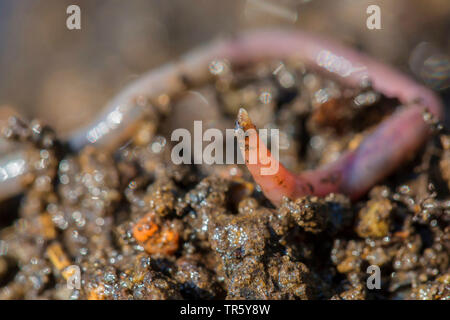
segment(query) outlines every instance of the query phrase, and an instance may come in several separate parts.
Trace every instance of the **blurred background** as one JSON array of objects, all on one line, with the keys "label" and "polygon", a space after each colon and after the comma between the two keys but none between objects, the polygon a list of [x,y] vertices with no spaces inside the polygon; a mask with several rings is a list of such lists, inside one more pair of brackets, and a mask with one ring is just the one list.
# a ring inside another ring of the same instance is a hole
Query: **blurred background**
[{"label": "blurred background", "polygon": [[[416,77],[447,96],[450,44],[450,0],[221,0],[51,0],[0,0],[0,105],[10,105],[24,115],[31,118],[37,117],[50,124],[61,134],[65,134],[91,118],[115,94],[128,83],[149,69],[177,57],[191,48],[219,36],[232,34],[244,29],[263,27],[299,28],[340,40],[348,45],[359,49]],[[437,56],[433,63],[444,77],[444,82],[434,83],[419,75],[420,65],[431,55]],[[75,4],[81,8],[81,30],[68,30],[66,26],[67,6]],[[369,30],[366,26],[367,17],[366,8],[374,3],[381,8],[381,30]]]}]

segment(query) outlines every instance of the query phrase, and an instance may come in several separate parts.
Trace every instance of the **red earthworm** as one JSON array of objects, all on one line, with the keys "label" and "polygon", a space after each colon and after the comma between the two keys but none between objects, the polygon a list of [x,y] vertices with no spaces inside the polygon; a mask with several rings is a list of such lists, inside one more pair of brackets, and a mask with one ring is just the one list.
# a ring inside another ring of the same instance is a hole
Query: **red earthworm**
[{"label": "red earthworm", "polygon": [[[116,146],[129,137],[146,112],[146,104],[141,101],[151,101],[164,93],[171,97],[185,89],[186,83],[195,84],[203,83],[210,77],[208,66],[213,59],[226,59],[232,64],[244,64],[272,58],[277,59],[297,57],[311,67],[320,69],[317,60],[320,53],[327,50],[337,56],[345,58],[357,67],[365,67],[365,72],[354,72],[341,79],[344,84],[357,86],[365,76],[369,76],[374,89],[389,97],[395,97],[405,104],[420,100],[420,104],[413,104],[404,110],[400,110],[388,120],[373,134],[353,153],[347,154],[329,167],[302,174],[302,179],[313,186],[314,191],[305,191],[304,195],[309,193],[321,195],[334,191],[339,191],[349,194],[353,199],[365,192],[371,185],[389,172],[401,162],[407,154],[415,150],[425,140],[427,127],[422,118],[422,112],[425,107],[439,119],[442,115],[442,105],[432,92],[392,69],[361,54],[334,43],[300,31],[271,31],[250,31],[228,40],[215,42],[205,47],[200,48],[181,58],[175,63],[168,64],[158,69],[145,74],[119,93],[106,107],[106,111],[91,124],[72,135],[68,140],[69,146],[75,151],[88,144],[103,146]],[[298,195],[296,184],[304,185],[297,179],[286,190],[266,188],[270,183],[262,183],[261,187],[271,201],[278,204],[284,194],[290,196]],[[340,173],[339,183],[331,184],[317,184],[318,177],[331,177],[330,173]],[[378,149],[385,139],[397,134],[391,146],[384,146],[377,155],[378,161],[368,161]],[[406,121],[412,121],[410,126],[405,125]],[[261,178],[254,174],[256,181]],[[286,173],[285,178],[293,176]]]},{"label": "red earthworm", "polygon": [[354,65],[366,67],[367,73],[361,72],[355,72],[342,79],[347,85],[358,85],[365,76],[369,75],[375,89],[389,97],[397,97],[402,103],[407,103],[419,98],[436,116],[441,116],[441,107],[437,98],[428,90],[382,64],[376,62],[352,50],[300,31],[255,31],[244,33],[232,39],[218,41],[204,47],[199,48],[180,58],[177,62],[164,65],[143,75],[123,90],[114,98],[110,101],[101,115],[89,125],[73,134],[69,141],[70,146],[76,151],[87,144],[104,145],[116,145],[128,137],[131,130],[137,122],[141,120],[146,108],[145,101],[151,101],[163,94],[170,96],[174,95],[186,88],[186,82],[193,84],[199,84],[205,82],[210,76],[208,69],[209,64],[215,59],[225,59],[234,64],[250,63],[270,58],[279,59],[297,57],[310,66],[318,68],[317,59],[320,53],[327,50],[338,56],[344,57]]},{"label": "red earthworm", "polygon": [[[443,115],[442,105],[431,91],[415,83],[399,73],[362,55],[336,45],[309,38],[309,35],[294,33],[276,33],[272,32],[266,34],[265,39],[253,38],[243,46],[248,50],[263,46],[263,41],[267,41],[272,44],[268,48],[273,55],[282,56],[301,52],[298,56],[308,63],[314,63],[314,59],[325,48],[334,54],[343,57],[355,65],[364,66],[373,85],[374,89],[389,97],[395,97],[408,106],[399,108],[390,118],[382,122],[375,131],[366,138],[357,149],[346,153],[333,163],[315,170],[307,171],[297,175],[290,172],[281,164],[277,163],[279,169],[277,174],[267,175],[261,175],[261,168],[266,166],[260,163],[250,164],[246,161],[247,167],[267,198],[275,205],[280,205],[283,196],[294,198],[310,194],[319,196],[323,196],[329,193],[343,193],[354,199],[359,198],[375,184],[390,174],[413,153],[417,150],[427,137],[429,130],[429,126],[423,118],[423,113],[427,110],[439,119]],[[238,121],[245,130],[253,126],[246,111],[241,109],[238,116]],[[353,85],[362,80],[361,75],[351,74],[341,80],[345,83]],[[277,160],[268,153],[270,162],[267,166],[273,165]],[[263,143],[259,141],[258,148],[263,148],[262,155],[266,151]],[[248,161],[248,152],[243,148],[243,153]],[[303,46],[305,41],[309,42],[309,46]],[[256,131],[251,131],[256,135]]]},{"label": "red earthworm", "polygon": [[[357,149],[344,154],[335,162],[317,169],[295,174],[286,169],[281,163],[273,164],[279,161],[274,158],[259,139],[256,130],[250,131],[258,140],[258,149],[255,154],[267,154],[269,159],[265,161],[266,165],[257,162],[253,164],[248,164],[248,151],[241,149],[246,158],[247,167],[267,198],[275,205],[280,205],[283,197],[296,198],[306,195],[324,196],[330,193],[340,193],[348,195],[351,199],[357,199],[370,189],[373,185],[391,173],[413,152],[416,151],[427,135],[428,128],[420,111],[413,107],[409,107],[397,112],[389,119],[385,121],[369,136],[363,141]],[[245,130],[253,127],[246,111],[241,109],[238,116],[238,121]],[[261,175],[261,169],[265,167],[278,167],[277,173],[270,175]],[[248,145],[248,140],[244,143]]]}]

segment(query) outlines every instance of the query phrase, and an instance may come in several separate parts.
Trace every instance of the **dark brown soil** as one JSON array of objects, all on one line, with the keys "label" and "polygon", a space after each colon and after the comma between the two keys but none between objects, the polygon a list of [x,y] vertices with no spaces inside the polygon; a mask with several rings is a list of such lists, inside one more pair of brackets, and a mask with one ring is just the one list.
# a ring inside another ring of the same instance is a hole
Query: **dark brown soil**
[{"label": "dark brown soil", "polygon": [[[360,88],[343,88],[338,82],[308,70],[299,61],[285,61],[282,69],[273,74],[280,62],[274,61],[237,69],[227,66],[208,84],[200,88],[190,88],[174,100],[160,99],[164,105],[155,105],[160,119],[146,121],[126,145],[112,152],[88,146],[78,154],[69,153],[48,127],[34,132],[26,123],[14,123],[10,137],[24,143],[34,157],[33,164],[36,169],[29,177],[29,184],[16,212],[17,200],[2,205],[0,215],[14,218],[1,220],[0,243],[7,250],[0,258],[0,299],[367,299],[450,299],[449,239],[450,138],[445,129],[435,133],[414,159],[381,184],[374,187],[366,197],[354,204],[344,195],[330,194],[326,198],[308,197],[285,200],[279,208],[274,208],[256,186],[244,165],[175,165],[171,160],[170,132],[179,126],[191,129],[193,120],[203,120],[204,128],[233,128],[238,108],[245,106],[257,127],[279,128],[287,148],[279,156],[286,167],[297,172],[331,162],[348,148],[356,148],[364,136],[395,109],[397,101],[383,97],[366,84]],[[67,268],[70,264],[81,267],[82,286],[80,290],[67,289]],[[381,289],[369,290],[366,285],[369,265],[378,265],[381,271]]]}]

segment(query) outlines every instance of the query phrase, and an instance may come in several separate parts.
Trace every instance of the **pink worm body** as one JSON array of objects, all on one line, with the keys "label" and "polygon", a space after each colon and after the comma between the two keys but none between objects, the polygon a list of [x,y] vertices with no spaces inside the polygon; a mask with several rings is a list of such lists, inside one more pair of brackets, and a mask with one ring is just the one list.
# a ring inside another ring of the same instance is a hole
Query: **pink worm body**
[{"label": "pink worm body", "polygon": [[[349,61],[353,65],[365,67],[365,73],[354,73],[340,79],[344,84],[356,86],[366,77],[370,79],[374,89],[389,97],[396,97],[403,104],[408,104],[408,106],[399,108],[390,118],[384,121],[353,151],[347,152],[332,164],[298,174],[293,174],[280,163],[278,173],[273,175],[261,175],[261,168],[271,166],[272,162],[277,160],[269,155],[270,160],[268,165],[246,163],[247,167],[267,198],[275,205],[279,205],[284,197],[295,198],[309,194],[323,196],[332,193],[343,193],[355,200],[364,194],[375,184],[393,172],[397,167],[411,156],[424,142],[428,135],[429,125],[424,121],[423,112],[427,110],[439,119],[443,117],[443,108],[438,98],[429,90],[390,68],[354,51],[328,41],[324,41],[300,32],[285,32],[270,31],[246,35],[230,45],[229,54],[233,59],[236,52],[241,52],[237,60],[255,60],[261,57],[284,58],[295,56],[311,66],[317,65],[317,58],[324,49]],[[240,111],[240,118],[251,123],[246,112]],[[264,144],[259,140],[259,148],[266,152]]]},{"label": "pink worm body", "polygon": [[[353,65],[366,67],[364,74],[354,73],[341,79],[344,84],[355,86],[361,82],[363,76],[368,75],[375,89],[388,97],[395,97],[408,106],[399,110],[387,120],[354,151],[346,154],[331,165],[297,175],[290,173],[281,164],[279,174],[272,176],[261,176],[249,165],[249,170],[268,198],[275,204],[279,204],[283,196],[295,197],[307,194],[324,195],[331,192],[341,192],[355,198],[363,194],[374,184],[390,173],[423,143],[427,136],[427,124],[423,121],[422,114],[425,107],[439,119],[442,115],[442,106],[438,99],[431,91],[388,67],[350,49],[299,31],[278,31],[251,31],[225,41],[219,41],[198,49],[183,57],[178,61],[145,74],[122,91],[106,106],[105,112],[91,124],[72,135],[68,140],[69,146],[76,151],[89,144],[108,147],[119,145],[129,137],[137,123],[143,119],[146,107],[140,103],[142,97],[151,101],[162,94],[172,96],[185,89],[185,78],[191,84],[200,84],[211,78],[208,67],[213,59],[225,59],[234,64],[245,64],[267,59],[280,59],[296,57],[304,61],[308,66],[318,68],[317,59],[322,50],[327,50],[350,61]],[[330,177],[335,177],[333,183],[323,181],[330,181]],[[280,180],[284,181],[283,185],[278,184]],[[421,101],[414,105],[413,101]]]}]

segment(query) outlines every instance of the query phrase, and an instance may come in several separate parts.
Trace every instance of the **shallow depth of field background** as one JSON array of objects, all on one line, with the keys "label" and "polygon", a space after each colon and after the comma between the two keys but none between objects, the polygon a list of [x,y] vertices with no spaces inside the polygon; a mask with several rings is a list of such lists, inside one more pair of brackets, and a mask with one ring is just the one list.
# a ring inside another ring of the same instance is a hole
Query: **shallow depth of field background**
[{"label": "shallow depth of field background", "polygon": [[[110,98],[134,78],[151,68],[177,57],[191,48],[218,36],[232,34],[244,29],[259,27],[299,28],[338,39],[402,70],[409,73],[408,60],[413,49],[423,41],[431,42],[443,53],[450,55],[450,0],[225,0],[53,0],[0,0],[0,105],[10,105],[27,117],[37,117],[52,125],[60,134],[64,134],[90,119]],[[66,7],[74,3],[81,7],[82,30],[69,31],[66,27]],[[366,26],[366,9],[371,3],[381,6],[382,30],[368,30]],[[280,10],[269,9],[274,3]]]}]

